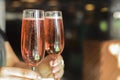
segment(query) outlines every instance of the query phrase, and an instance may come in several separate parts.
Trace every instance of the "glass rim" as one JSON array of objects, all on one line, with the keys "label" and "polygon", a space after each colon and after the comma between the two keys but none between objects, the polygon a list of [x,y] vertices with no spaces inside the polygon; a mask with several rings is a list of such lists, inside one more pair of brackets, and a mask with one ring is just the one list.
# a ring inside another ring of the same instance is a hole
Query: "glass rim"
[{"label": "glass rim", "polygon": [[45,11],[45,13],[49,13],[53,12],[57,13],[55,12],[61,13],[63,12],[59,10],[55,10],[53,11]]},{"label": "glass rim", "polygon": [[[24,9],[23,12],[22,18],[43,18],[44,20],[44,10],[40,9]],[[35,14],[35,15],[34,16],[34,14]]]},{"label": "glass rim", "polygon": [[45,16],[45,17],[49,17],[58,18],[62,18],[62,11],[57,10],[59,11],[56,10],[54,11],[46,11],[44,12]]}]

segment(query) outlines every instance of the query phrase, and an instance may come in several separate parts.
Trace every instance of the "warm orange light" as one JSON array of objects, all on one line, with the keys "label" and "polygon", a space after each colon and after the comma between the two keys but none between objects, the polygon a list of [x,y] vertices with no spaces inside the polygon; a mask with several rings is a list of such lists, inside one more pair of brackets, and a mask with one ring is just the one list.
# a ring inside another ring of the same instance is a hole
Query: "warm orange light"
[{"label": "warm orange light", "polygon": [[85,7],[86,10],[89,11],[93,11],[95,8],[96,7],[92,4],[87,4]]},{"label": "warm orange light", "polygon": [[52,6],[56,6],[60,3],[56,0],[50,0],[48,3],[48,5]]},{"label": "warm orange light", "polygon": [[12,7],[20,7],[21,5],[20,1],[15,1],[12,3]]},{"label": "warm orange light", "polygon": [[108,8],[107,7],[103,7],[101,10],[101,12],[107,12],[108,10]]}]

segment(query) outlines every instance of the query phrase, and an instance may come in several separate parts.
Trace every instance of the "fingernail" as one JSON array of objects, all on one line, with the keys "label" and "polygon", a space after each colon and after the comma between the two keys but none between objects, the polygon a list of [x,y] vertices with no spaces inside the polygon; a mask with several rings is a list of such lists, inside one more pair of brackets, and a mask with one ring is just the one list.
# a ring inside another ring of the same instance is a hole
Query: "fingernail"
[{"label": "fingernail", "polygon": [[53,61],[50,61],[50,66],[53,66]]},{"label": "fingernail", "polygon": [[56,63],[55,61],[53,65],[54,67],[58,65],[57,61]]},{"label": "fingernail", "polygon": [[56,73],[58,70],[59,69],[53,68],[52,71],[54,73]]},{"label": "fingernail", "polygon": [[56,70],[52,69],[54,70],[51,72],[56,73]]},{"label": "fingernail", "polygon": [[58,77],[56,74],[55,76],[56,80]]},{"label": "fingernail", "polygon": [[58,63],[54,61],[50,61],[50,66],[54,67],[58,65]]}]

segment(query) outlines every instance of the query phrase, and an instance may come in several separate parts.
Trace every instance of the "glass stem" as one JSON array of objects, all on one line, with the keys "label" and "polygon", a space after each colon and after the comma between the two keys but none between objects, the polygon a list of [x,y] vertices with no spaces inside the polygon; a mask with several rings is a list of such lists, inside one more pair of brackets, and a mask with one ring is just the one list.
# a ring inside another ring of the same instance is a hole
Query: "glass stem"
[{"label": "glass stem", "polygon": [[36,71],[36,66],[30,66],[29,69],[36,72],[37,70]]},{"label": "glass stem", "polygon": [[34,71],[36,71],[36,67],[34,66],[33,66],[30,68]]}]

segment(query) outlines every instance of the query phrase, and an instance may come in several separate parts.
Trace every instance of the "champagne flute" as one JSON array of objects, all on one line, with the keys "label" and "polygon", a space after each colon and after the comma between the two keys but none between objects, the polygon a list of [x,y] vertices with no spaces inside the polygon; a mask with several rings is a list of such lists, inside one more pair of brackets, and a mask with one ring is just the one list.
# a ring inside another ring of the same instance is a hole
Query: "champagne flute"
[{"label": "champagne flute", "polygon": [[57,57],[57,56],[61,54],[64,48],[64,30],[63,25],[62,12],[60,11],[46,11],[45,14],[45,49],[48,54],[52,54],[55,55],[53,59],[54,61]]},{"label": "champagne flute", "polygon": [[31,9],[26,9],[24,10],[23,11],[22,25],[21,38],[21,50],[23,59],[31,69],[35,71],[36,68],[41,61],[44,57],[45,47],[45,42],[44,38],[45,40],[44,36],[45,38],[44,31],[44,12],[43,10]]}]

